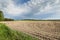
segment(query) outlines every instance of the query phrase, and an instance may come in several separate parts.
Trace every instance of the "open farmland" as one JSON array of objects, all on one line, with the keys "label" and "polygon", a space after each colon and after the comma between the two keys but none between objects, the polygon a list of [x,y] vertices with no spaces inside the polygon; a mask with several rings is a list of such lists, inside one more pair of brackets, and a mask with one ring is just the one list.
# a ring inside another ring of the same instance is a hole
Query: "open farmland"
[{"label": "open farmland", "polygon": [[5,22],[1,22],[1,23],[5,23],[8,27],[9,25],[9,28],[19,31],[21,31],[32,36],[40,39],[41,40],[60,40],[60,21],[9,21]]}]

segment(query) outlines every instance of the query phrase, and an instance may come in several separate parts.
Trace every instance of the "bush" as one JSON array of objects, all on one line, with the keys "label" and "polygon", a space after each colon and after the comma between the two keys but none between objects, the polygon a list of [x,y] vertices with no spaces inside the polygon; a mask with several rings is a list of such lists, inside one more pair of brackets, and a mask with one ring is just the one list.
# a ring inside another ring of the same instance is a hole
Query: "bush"
[{"label": "bush", "polygon": [[3,21],[4,20],[4,16],[2,11],[0,11],[0,21]]}]

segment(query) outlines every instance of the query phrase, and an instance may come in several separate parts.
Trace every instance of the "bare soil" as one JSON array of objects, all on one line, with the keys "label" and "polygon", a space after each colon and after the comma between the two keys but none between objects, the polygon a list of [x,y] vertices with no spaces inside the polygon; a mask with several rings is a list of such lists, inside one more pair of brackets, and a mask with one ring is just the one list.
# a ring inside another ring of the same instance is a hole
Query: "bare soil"
[{"label": "bare soil", "polygon": [[60,40],[60,21],[8,21],[6,22],[0,22],[1,23],[5,23],[9,28],[19,31],[21,31],[34,37],[36,37],[40,39],[41,40]]}]

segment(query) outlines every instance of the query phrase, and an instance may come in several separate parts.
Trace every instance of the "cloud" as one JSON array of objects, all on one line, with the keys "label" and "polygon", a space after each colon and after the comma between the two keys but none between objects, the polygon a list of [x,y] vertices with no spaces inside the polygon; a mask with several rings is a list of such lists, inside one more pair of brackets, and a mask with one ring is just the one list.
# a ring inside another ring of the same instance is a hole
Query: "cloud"
[{"label": "cloud", "polygon": [[[23,19],[27,18],[40,19],[58,19],[56,18],[60,19],[60,0],[30,0],[24,3],[22,2],[24,4],[20,4],[19,2],[19,6],[16,2],[18,0],[13,1],[15,0],[7,0],[9,1],[3,0],[4,1],[0,0],[0,10],[4,10],[3,11],[5,15],[5,17],[17,19]],[[21,1],[20,0],[20,2],[21,2]]]},{"label": "cloud", "polygon": [[7,6],[7,10],[6,8],[7,13],[12,14],[10,15],[17,16],[23,14],[21,13],[26,13],[28,10],[26,8],[20,7],[15,7],[14,5],[11,5]]},{"label": "cloud", "polygon": [[[1,5],[0,6],[1,8],[0,8],[4,13],[6,18],[8,16],[10,18],[11,17],[13,18],[14,16],[23,15],[24,13],[30,12],[28,11],[29,9],[22,6],[17,6],[14,4],[14,1],[10,0],[8,2],[5,0],[4,1],[0,0],[1,1],[0,3]],[[9,16],[8,15],[9,15]]]}]

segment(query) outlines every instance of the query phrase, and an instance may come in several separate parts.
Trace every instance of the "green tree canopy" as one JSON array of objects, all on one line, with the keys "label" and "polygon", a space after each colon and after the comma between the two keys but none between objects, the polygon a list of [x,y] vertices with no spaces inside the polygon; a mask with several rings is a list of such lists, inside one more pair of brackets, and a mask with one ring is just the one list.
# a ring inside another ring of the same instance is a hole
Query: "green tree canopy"
[{"label": "green tree canopy", "polygon": [[4,19],[4,15],[2,11],[0,11],[0,21],[3,21]]},{"label": "green tree canopy", "polygon": [[6,18],[4,18],[4,21],[14,21],[14,19]]}]

